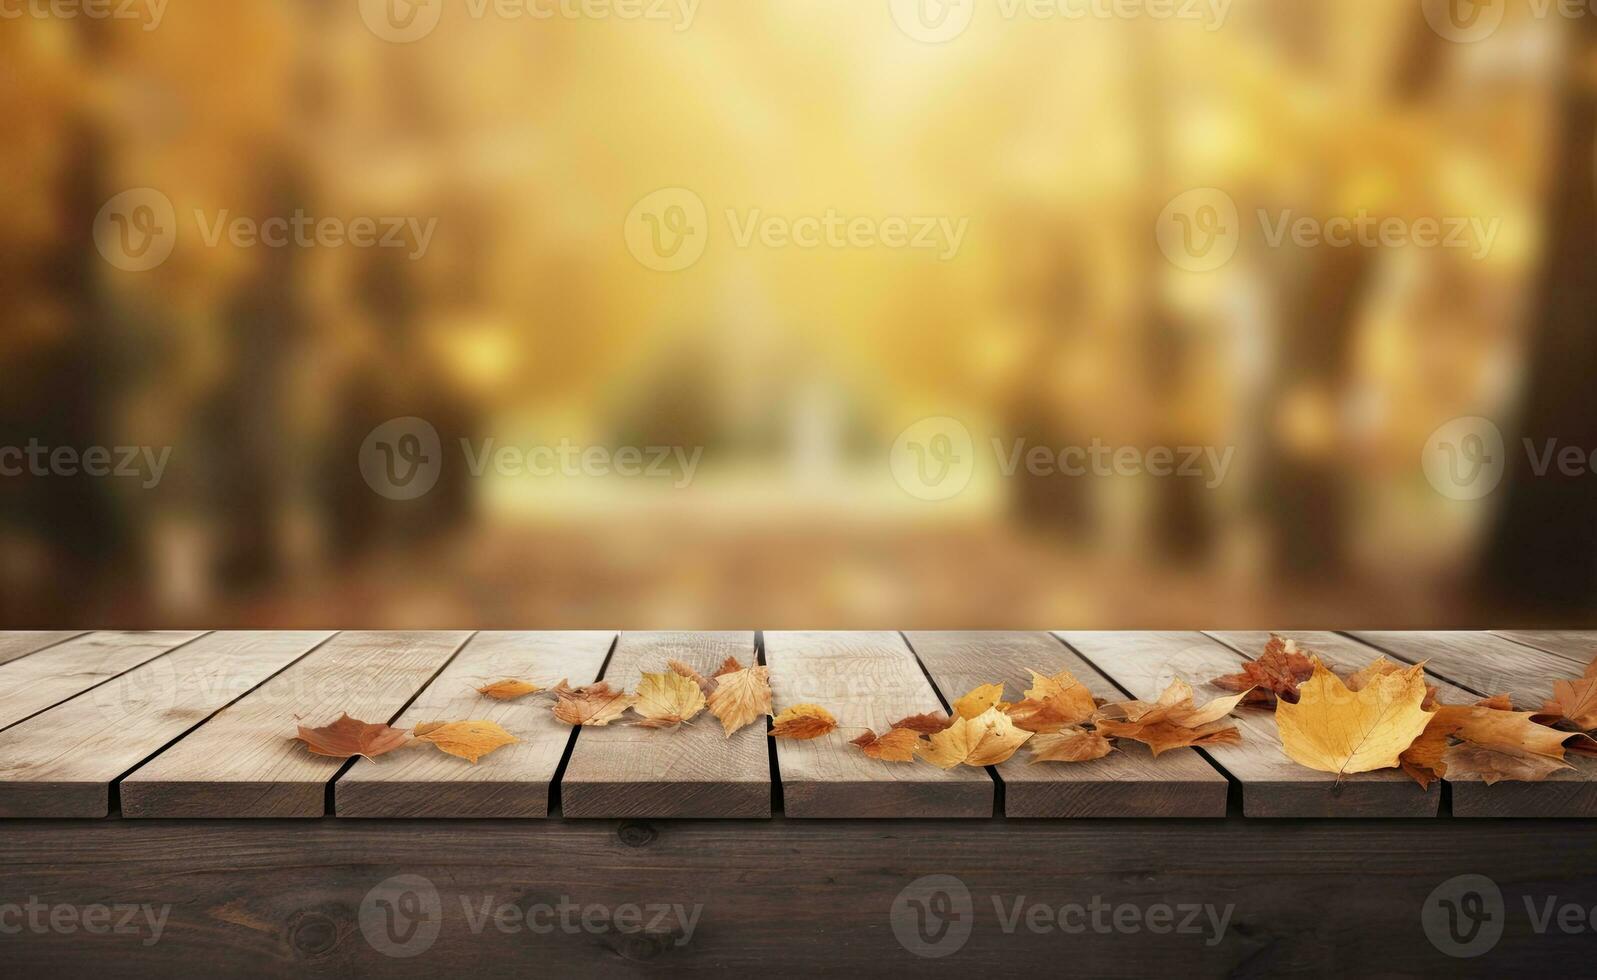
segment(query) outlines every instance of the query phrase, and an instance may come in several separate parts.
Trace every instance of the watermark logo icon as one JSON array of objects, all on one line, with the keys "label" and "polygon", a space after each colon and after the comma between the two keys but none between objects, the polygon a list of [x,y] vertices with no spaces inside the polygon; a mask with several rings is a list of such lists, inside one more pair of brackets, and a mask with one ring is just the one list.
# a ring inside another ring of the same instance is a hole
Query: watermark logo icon
[{"label": "watermark logo icon", "polygon": [[1506,6],[1504,0],[1421,0],[1424,17],[1434,32],[1448,41],[1467,44],[1482,41],[1494,35],[1503,22]]},{"label": "watermark logo icon", "polygon": [[359,929],[372,948],[387,956],[395,958],[411,958],[425,953],[437,939],[442,927],[442,900],[434,882],[420,875],[405,874],[388,878],[371,889],[362,900],[358,913]]},{"label": "watermark logo icon", "polygon": [[381,39],[393,43],[410,43],[426,38],[437,26],[443,13],[443,0],[360,0],[361,15],[368,28]]},{"label": "watermark logo icon", "polygon": [[936,959],[953,955],[965,946],[973,930],[973,901],[969,888],[956,876],[939,874],[918,878],[899,892],[891,906],[890,921],[894,935],[906,950],[921,958]]},{"label": "watermark logo icon", "polygon": [[1437,492],[1450,499],[1461,501],[1479,500],[1493,493],[1503,478],[1506,465],[1505,443],[1500,429],[1490,420],[1479,417],[1464,417],[1451,420],[1432,433],[1423,450],[1422,463],[1427,480]]},{"label": "watermark logo icon", "polygon": [[437,484],[442,468],[442,446],[438,432],[428,421],[414,417],[392,419],[374,429],[364,441],[359,454],[359,464],[362,475],[372,490],[389,499],[400,501],[414,500],[425,495]]},{"label": "watermark logo icon", "polygon": [[675,187],[655,191],[636,203],[626,219],[624,231],[628,250],[644,267],[661,272],[676,272],[689,268],[698,262],[706,250],[709,228],[708,213],[703,200],[691,190]]},{"label": "watermark logo icon", "polygon": [[1157,221],[1156,236],[1160,248],[1171,263],[1181,269],[1192,272],[1211,272],[1227,264],[1235,255],[1241,238],[1241,217],[1235,201],[1225,192],[1215,188],[1196,188],[1177,196],[1164,208]]},{"label": "watermark logo icon", "polygon": [[1492,879],[1478,874],[1467,874],[1448,879],[1431,892],[1422,909],[1421,918],[1425,933],[1437,950],[1453,958],[1471,958],[1484,955],[1497,945],[1504,931],[1505,909],[1502,891]]},{"label": "watermark logo icon", "polygon": [[975,12],[975,0],[890,0],[890,12],[900,31],[913,40],[927,44],[943,44],[958,38],[972,23]]},{"label": "watermark logo icon", "polygon": [[903,431],[892,446],[889,463],[895,480],[905,492],[919,499],[934,502],[948,500],[964,491],[973,477],[975,466],[975,446],[970,431],[958,420],[947,416],[922,419]]},{"label": "watermark logo icon", "polygon": [[156,189],[145,187],[125,191],[111,198],[98,213],[94,225],[96,247],[104,259],[116,268],[130,272],[145,272],[160,266],[170,257],[177,241],[177,220],[174,206],[168,197]]}]

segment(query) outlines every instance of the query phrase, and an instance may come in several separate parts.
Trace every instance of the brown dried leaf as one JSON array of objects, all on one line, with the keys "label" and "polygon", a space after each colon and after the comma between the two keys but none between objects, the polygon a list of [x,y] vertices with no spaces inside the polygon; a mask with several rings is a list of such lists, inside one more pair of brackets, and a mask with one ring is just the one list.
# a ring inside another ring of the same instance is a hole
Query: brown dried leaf
[{"label": "brown dried leaf", "polygon": [[635,699],[632,695],[611,689],[607,683],[600,683],[573,690],[563,682],[554,689],[559,693],[559,698],[553,709],[554,716],[564,723],[574,726],[604,727],[619,719],[632,705]]},{"label": "brown dried leaf", "polygon": [[762,717],[772,714],[772,693],[769,682],[769,667],[755,666],[718,675],[718,685],[708,698],[708,708],[722,723],[727,737]]},{"label": "brown dried leaf", "polygon": [[924,713],[907,717],[893,723],[890,727],[894,729],[909,729],[921,734],[931,735],[945,730],[953,724],[954,719],[939,713]]},{"label": "brown dried leaf", "polygon": [[417,739],[431,743],[444,752],[467,760],[474,765],[483,757],[507,745],[514,744],[520,741],[492,721],[475,720],[432,725],[428,726],[426,731],[417,733]]},{"label": "brown dried leaf", "polygon": [[876,736],[872,730],[867,729],[865,733],[850,743],[860,747],[866,756],[883,761],[898,762],[912,762],[923,743],[921,733],[908,728],[895,728],[880,737]]},{"label": "brown dried leaf", "polygon": [[714,675],[718,678],[745,669],[739,660],[734,656],[729,656],[723,662]]},{"label": "brown dried leaf", "polygon": [[812,704],[799,704],[786,709],[775,717],[769,737],[799,740],[811,740],[828,734],[836,729],[837,721],[825,708]]},{"label": "brown dried leaf", "polygon": [[1243,699],[1245,694],[1215,699],[1200,707],[1194,705],[1194,691],[1185,681],[1177,679],[1169,686],[1156,703],[1150,704],[1139,700],[1106,705],[1097,713],[1095,728],[1103,735],[1128,738],[1148,745],[1155,756],[1176,748],[1238,743],[1241,739],[1240,732],[1224,720]]},{"label": "brown dried leaf", "polygon": [[304,743],[311,753],[336,758],[364,757],[370,759],[385,754],[406,744],[410,733],[379,723],[368,723],[357,720],[344,713],[334,722],[316,729],[298,725],[296,739]]},{"label": "brown dried leaf", "polygon": [[1256,660],[1245,662],[1240,673],[1216,678],[1211,683],[1224,690],[1246,693],[1245,704],[1273,705],[1278,699],[1296,703],[1298,696],[1298,686],[1313,675],[1313,662],[1292,639],[1272,635],[1261,656]]},{"label": "brown dried leaf", "polygon": [[1079,727],[1069,727],[1056,733],[1038,734],[1028,742],[1032,764],[1047,762],[1073,763],[1089,761],[1105,757],[1113,751],[1113,746],[1109,739],[1094,731]]},{"label": "brown dried leaf", "polygon": [[1097,705],[1090,691],[1068,672],[1063,670],[1051,678],[1032,670],[1033,686],[1025,692],[1025,699],[1003,709],[1018,727],[1036,733],[1055,733],[1088,721],[1096,711]]},{"label": "brown dried leaf", "polygon": [[1555,681],[1553,687],[1554,695],[1542,709],[1542,713],[1559,721],[1567,722],[1584,731],[1588,731],[1597,728],[1597,677],[1593,677],[1588,670],[1588,675],[1579,679]]},{"label": "brown dried leaf", "polygon": [[532,694],[539,693],[542,689],[536,685],[524,681],[512,679],[505,679],[477,689],[480,694],[500,701],[512,701]]}]

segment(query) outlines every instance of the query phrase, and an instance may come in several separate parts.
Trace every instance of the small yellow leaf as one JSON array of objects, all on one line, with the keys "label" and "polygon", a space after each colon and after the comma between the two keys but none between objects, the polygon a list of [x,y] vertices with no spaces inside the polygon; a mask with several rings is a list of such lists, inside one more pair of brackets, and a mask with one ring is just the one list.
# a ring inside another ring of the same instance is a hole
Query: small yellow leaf
[{"label": "small yellow leaf", "polygon": [[812,704],[799,704],[786,709],[775,717],[769,737],[799,740],[812,740],[828,734],[836,729],[837,721],[825,708]]},{"label": "small yellow leaf", "polygon": [[496,700],[509,701],[515,700],[542,691],[538,686],[527,682],[511,679],[506,679],[478,688],[479,693]]},{"label": "small yellow leaf", "polygon": [[976,688],[954,702],[953,707],[955,717],[969,719],[978,717],[999,703],[1003,694],[1003,684],[987,684]]},{"label": "small yellow leaf", "polygon": [[850,743],[860,747],[866,757],[891,762],[912,762],[923,743],[921,733],[908,728],[895,728],[878,738],[872,730],[868,730]]},{"label": "small yellow leaf", "polygon": [[477,720],[456,722],[433,726],[429,726],[428,730],[415,736],[420,741],[430,742],[446,753],[466,759],[475,765],[481,758],[505,746],[520,741],[494,722]]}]

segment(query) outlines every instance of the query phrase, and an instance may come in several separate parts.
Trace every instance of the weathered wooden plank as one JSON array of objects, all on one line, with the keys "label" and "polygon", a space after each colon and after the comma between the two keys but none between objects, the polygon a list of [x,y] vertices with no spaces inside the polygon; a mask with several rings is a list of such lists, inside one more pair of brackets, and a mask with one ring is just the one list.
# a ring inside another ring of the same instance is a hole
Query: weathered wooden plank
[{"label": "weathered wooden plank", "polygon": [[[1357,632],[1352,634],[1399,659],[1415,663],[1425,661],[1430,672],[1481,695],[1508,693],[1520,710],[1539,710],[1552,694],[1553,681],[1580,676],[1583,664],[1488,633],[1456,632]],[[1574,769],[1559,772],[1540,782],[1500,782],[1490,787],[1480,781],[1449,779],[1454,817],[1597,817],[1597,758],[1572,754],[1567,757]]]},{"label": "weathered wooden plank", "polygon": [[0,633],[0,665],[4,664],[73,638],[84,635],[86,631],[15,631]]},{"label": "weathered wooden plank", "polygon": [[[675,732],[663,732],[622,723],[580,730],[561,783],[561,809],[566,817],[669,817],[684,818],[763,817],[771,814],[772,787],[765,724],[755,723],[727,738],[721,723],[707,712]],[[617,689],[635,690],[644,673],[666,672],[668,659],[681,660],[708,677],[730,656],[749,666],[756,662],[755,635],[751,632],[723,633],[622,633],[605,671],[605,680]]]},{"label": "weathered wooden plank", "polygon": [[1583,669],[1597,659],[1597,631],[1575,630],[1497,630],[1492,632],[1496,635],[1570,659]]},{"label": "weathered wooden plank", "polygon": [[[996,769],[1004,785],[1004,813],[1011,817],[1224,817],[1227,807],[1228,780],[1193,749],[1178,750],[1155,759],[1141,743],[1124,742],[1106,758],[1078,764],[1032,764],[1025,749]],[[981,684],[1003,682],[1007,698],[1016,701],[1031,684],[1031,670],[1050,675],[1066,669],[1097,697],[1117,702],[1126,696],[1056,638],[1046,633],[991,632],[987,633],[910,632],[905,637],[948,703]]]},{"label": "weathered wooden plank", "polygon": [[579,686],[596,680],[615,639],[615,632],[486,632],[476,634],[394,724],[405,729],[430,721],[488,720],[498,723],[521,741],[497,751],[476,765],[434,750],[400,751],[373,759],[361,759],[335,783],[336,813],[344,817],[541,818],[548,815],[551,784],[573,735],[571,729],[553,718],[549,697],[533,696],[507,703],[482,696],[477,689],[501,680],[520,679],[548,689],[564,678]]},{"label": "weathered wooden plank", "polygon": [[0,733],[0,817],[102,817],[107,814],[111,783],[172,741],[330,636],[331,632],[223,632],[206,635]]},{"label": "weathered wooden plank", "polygon": [[781,975],[968,977],[975,963],[1000,976],[1146,977],[1339,976],[1579,977],[1589,974],[1592,940],[1585,916],[1597,902],[1597,821],[1559,825],[1506,821],[1142,821],[740,821],[736,822],[480,821],[466,829],[445,821],[326,820],[293,822],[23,821],[0,833],[7,903],[66,907],[66,914],[114,903],[132,910],[124,929],[69,930],[29,924],[27,909],[11,913],[0,948],[7,975],[153,977],[193,975],[306,978],[391,976],[496,978],[667,975]]},{"label": "weathered wooden plank", "polygon": [[469,632],[347,632],[337,636],[213,718],[121,782],[122,815],[132,817],[312,817],[324,814],[326,785],[343,767],[345,761],[313,755],[292,738],[298,724],[317,726],[335,721],[342,712],[367,722],[389,722],[469,638]]},{"label": "weathered wooden plank", "polygon": [[[1212,747],[1202,750],[1241,784],[1244,814],[1256,817],[1430,817],[1438,813],[1440,794],[1437,785],[1424,792],[1409,777],[1395,770],[1338,777],[1299,765],[1284,754],[1272,712],[1242,708],[1235,717],[1243,735],[1243,744]],[[1241,656],[1218,641],[1197,632],[1106,633],[1062,632],[1057,634],[1124,689],[1145,700],[1154,699],[1177,677],[1187,680],[1202,699],[1225,694],[1208,682],[1215,677],[1240,670]]]},{"label": "weathered wooden plank", "polygon": [[162,655],[204,634],[200,632],[99,632],[77,638],[0,665],[0,730],[92,688],[124,672]]},{"label": "weathered wooden plank", "polygon": [[963,766],[945,771],[924,763],[891,763],[871,759],[847,742],[867,728],[884,733],[893,721],[911,715],[945,710],[902,637],[895,633],[774,632],[765,634],[766,661],[770,666],[777,713],[796,704],[815,703],[833,712],[841,730],[814,741],[776,740],[776,754],[787,817],[992,817],[996,787],[985,770]]}]

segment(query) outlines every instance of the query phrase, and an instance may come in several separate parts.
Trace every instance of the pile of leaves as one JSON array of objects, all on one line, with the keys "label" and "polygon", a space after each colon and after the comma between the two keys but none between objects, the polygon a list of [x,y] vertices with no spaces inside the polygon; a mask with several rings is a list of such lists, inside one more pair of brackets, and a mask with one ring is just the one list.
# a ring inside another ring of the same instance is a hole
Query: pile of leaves
[{"label": "pile of leaves", "polygon": [[1242,673],[1214,679],[1215,685],[1233,690],[1245,684],[1253,685],[1243,702],[1260,707],[1273,706],[1283,748],[1289,758],[1310,768],[1342,776],[1399,767],[1424,787],[1443,776],[1492,784],[1504,780],[1539,781],[1569,766],[1565,750],[1592,752],[1597,744],[1588,734],[1597,724],[1597,662],[1581,678],[1555,682],[1555,697],[1538,712],[1516,710],[1509,696],[1500,695],[1469,704],[1437,704],[1437,688],[1425,681],[1425,664],[1401,665],[1380,657],[1345,678],[1334,673],[1321,659],[1288,640],[1274,635],[1259,658],[1244,665]]},{"label": "pile of leaves", "polygon": [[[1155,756],[1175,748],[1239,742],[1240,732],[1224,720],[1249,692],[1196,706],[1191,686],[1177,679],[1154,704],[1135,700],[1110,704],[1096,698],[1068,670],[1050,675],[1032,671],[1032,685],[1017,702],[1005,702],[1003,684],[982,684],[954,702],[952,714],[928,713],[902,718],[880,735],[867,728],[849,743],[870,759],[892,763],[928,762],[941,768],[997,765],[1028,745],[1033,763],[1076,763],[1102,758],[1115,750],[1118,739],[1145,743]],[[547,688],[520,679],[505,679],[478,689],[480,696],[504,702],[539,696],[550,697],[553,718],[572,727],[599,727],[626,724],[670,733],[682,729],[706,711],[719,721],[726,737],[771,716],[770,738],[815,740],[838,732],[838,720],[825,706],[801,703],[774,714],[768,668],[729,658],[708,678],[687,664],[671,659],[659,673],[645,673],[632,693],[600,682],[573,689],[566,680]],[[423,724],[410,731],[359,721],[346,715],[322,728],[299,727],[297,738],[315,755],[374,758],[421,741],[473,763],[518,739],[495,722],[480,720]]]}]

